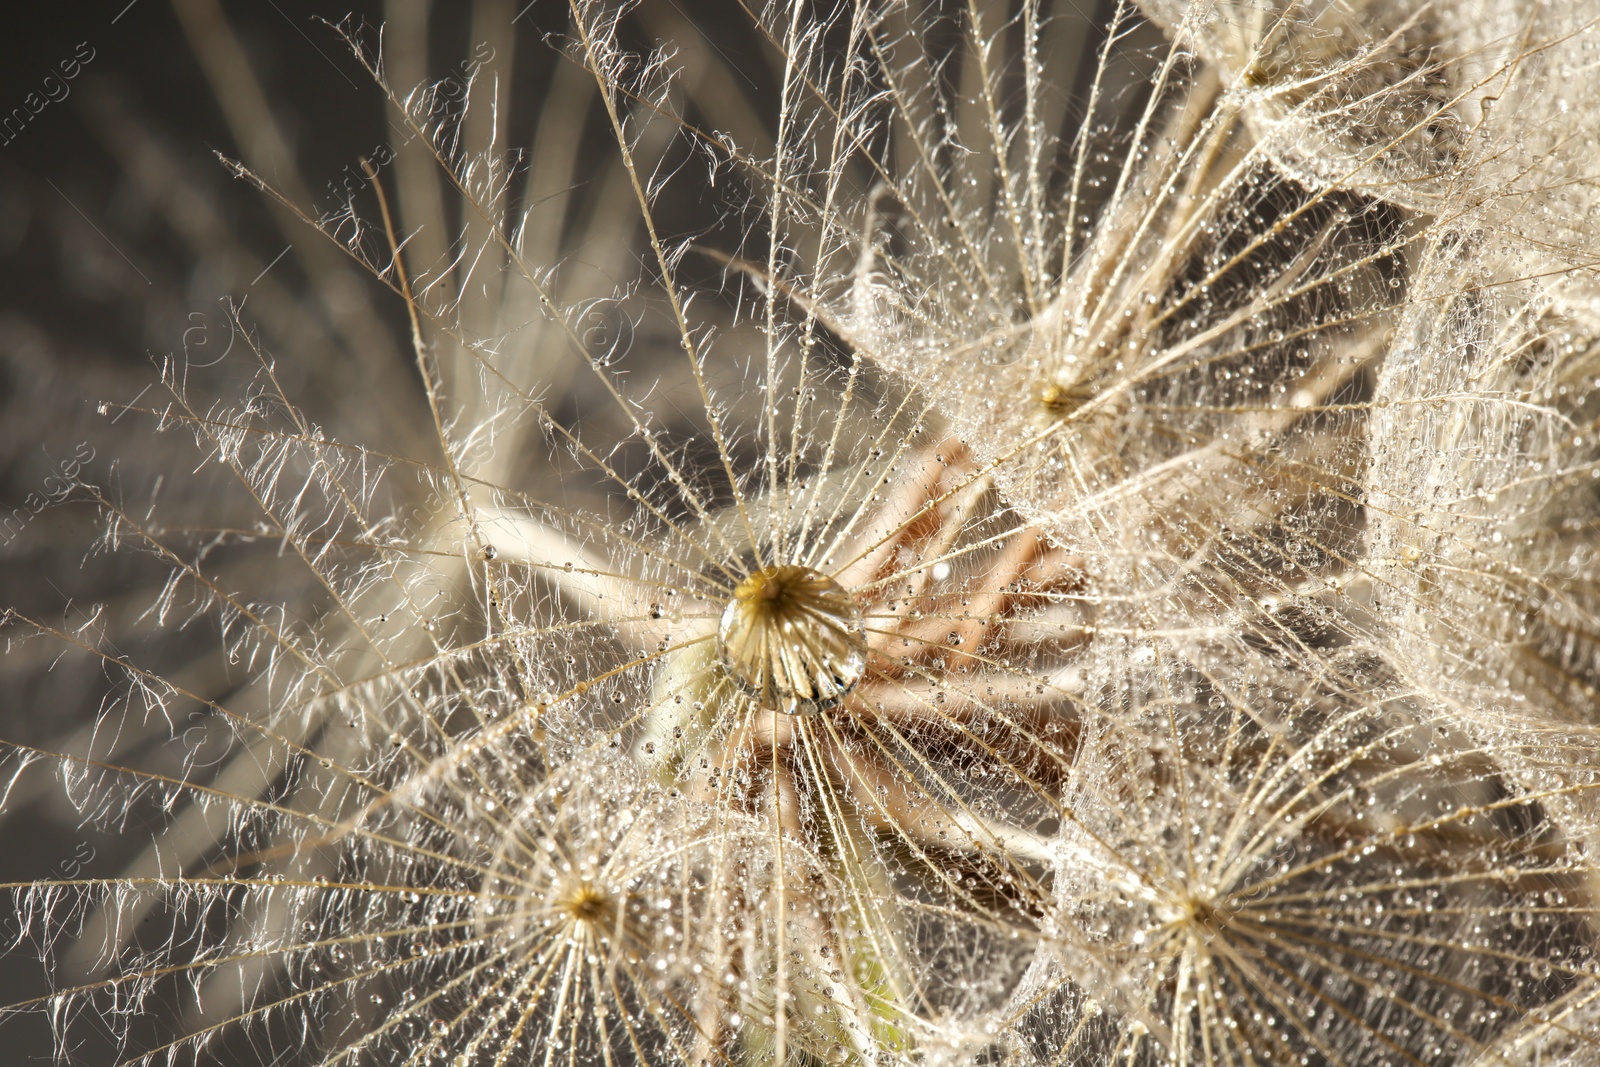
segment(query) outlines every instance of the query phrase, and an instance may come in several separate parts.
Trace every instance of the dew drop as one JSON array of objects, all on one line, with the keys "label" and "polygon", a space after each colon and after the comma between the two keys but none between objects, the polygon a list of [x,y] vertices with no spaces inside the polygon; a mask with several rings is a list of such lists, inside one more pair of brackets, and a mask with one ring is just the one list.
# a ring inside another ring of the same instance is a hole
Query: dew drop
[{"label": "dew drop", "polygon": [[768,568],[750,575],[739,584],[723,612],[719,627],[719,646],[722,662],[731,675],[765,707],[788,714],[800,714],[831,706],[852,689],[865,672],[867,647],[862,617],[851,595],[828,576],[809,568],[789,565]]}]

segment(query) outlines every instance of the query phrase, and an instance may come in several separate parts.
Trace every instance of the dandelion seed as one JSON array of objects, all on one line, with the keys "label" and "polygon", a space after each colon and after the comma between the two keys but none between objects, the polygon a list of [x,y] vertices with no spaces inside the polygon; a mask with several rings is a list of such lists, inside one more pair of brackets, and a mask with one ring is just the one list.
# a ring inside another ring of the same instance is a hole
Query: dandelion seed
[{"label": "dandelion seed", "polygon": [[[1043,4],[778,6],[695,28],[673,5],[574,2],[530,12],[557,48],[523,64],[508,10],[475,9],[485,44],[441,76],[426,21],[396,5],[383,43],[341,26],[400,139],[330,208],[308,195],[237,46],[227,18],[189,0],[179,5],[248,157],[229,166],[300,222],[289,243],[310,286],[246,263],[270,345],[237,307],[227,319],[250,383],[187,349],[106,433],[150,432],[174,454],[74,483],[104,521],[103,548],[151,556],[155,585],[84,620],[7,607],[8,668],[42,686],[109,674],[92,727],[52,744],[9,738],[12,811],[35,763],[54,763],[91,824],[157,828],[119,875],[49,872],[11,886],[21,938],[68,950],[56,993],[16,1004],[55,1025],[63,1058],[110,1024],[118,1062],[725,1064],[1517,1064],[1590,1058],[1596,1045],[1594,795],[1596,369],[1582,92],[1559,85],[1592,64],[1593,15],[1493,3],[1481,28],[1454,5],[1116,3],[1103,27]],[[379,399],[311,417],[345,375],[397,384]],[[156,204],[180,180],[151,142],[129,178]],[[202,618],[223,635],[216,659],[183,654],[181,624]],[[526,155],[509,153],[530,90],[541,100]],[[734,39],[773,63],[731,69],[714,52]],[[132,126],[116,101],[99,102],[109,140]],[[384,314],[404,317],[409,344],[389,344]],[[364,270],[393,304],[366,304]]]}]

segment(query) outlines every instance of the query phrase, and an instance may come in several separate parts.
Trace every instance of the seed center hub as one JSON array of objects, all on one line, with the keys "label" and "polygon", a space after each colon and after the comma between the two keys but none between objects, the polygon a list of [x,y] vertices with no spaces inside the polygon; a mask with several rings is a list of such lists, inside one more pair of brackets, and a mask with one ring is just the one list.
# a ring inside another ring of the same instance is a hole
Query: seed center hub
[{"label": "seed center hub", "polygon": [[853,597],[831,578],[808,567],[787,565],[766,568],[749,575],[738,584],[721,617],[718,637],[722,663],[731,676],[767,708],[788,714],[801,714],[835,705],[864,676],[867,650],[863,619]]}]

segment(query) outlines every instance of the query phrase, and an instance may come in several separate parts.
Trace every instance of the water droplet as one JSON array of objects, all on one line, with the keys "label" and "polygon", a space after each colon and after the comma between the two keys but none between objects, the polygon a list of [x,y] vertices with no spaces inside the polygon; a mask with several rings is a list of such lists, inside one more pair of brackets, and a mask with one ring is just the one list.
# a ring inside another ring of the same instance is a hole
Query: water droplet
[{"label": "water droplet", "polygon": [[778,566],[759,571],[742,580],[724,611],[718,628],[721,660],[731,675],[768,708],[792,715],[817,710],[839,701],[865,673],[867,648],[862,617],[851,595],[827,576],[804,566]]}]

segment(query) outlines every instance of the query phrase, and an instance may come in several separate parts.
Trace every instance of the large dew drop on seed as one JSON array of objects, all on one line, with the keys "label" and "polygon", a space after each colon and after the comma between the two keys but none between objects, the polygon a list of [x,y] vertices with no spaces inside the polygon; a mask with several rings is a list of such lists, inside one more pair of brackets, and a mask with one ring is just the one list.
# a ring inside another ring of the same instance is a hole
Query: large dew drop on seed
[{"label": "large dew drop on seed", "polygon": [[851,595],[828,576],[802,566],[778,566],[757,571],[740,582],[722,615],[719,627],[719,650],[724,667],[767,708],[789,714],[811,712],[837,703],[860,679],[865,672],[867,648],[862,617]]}]

